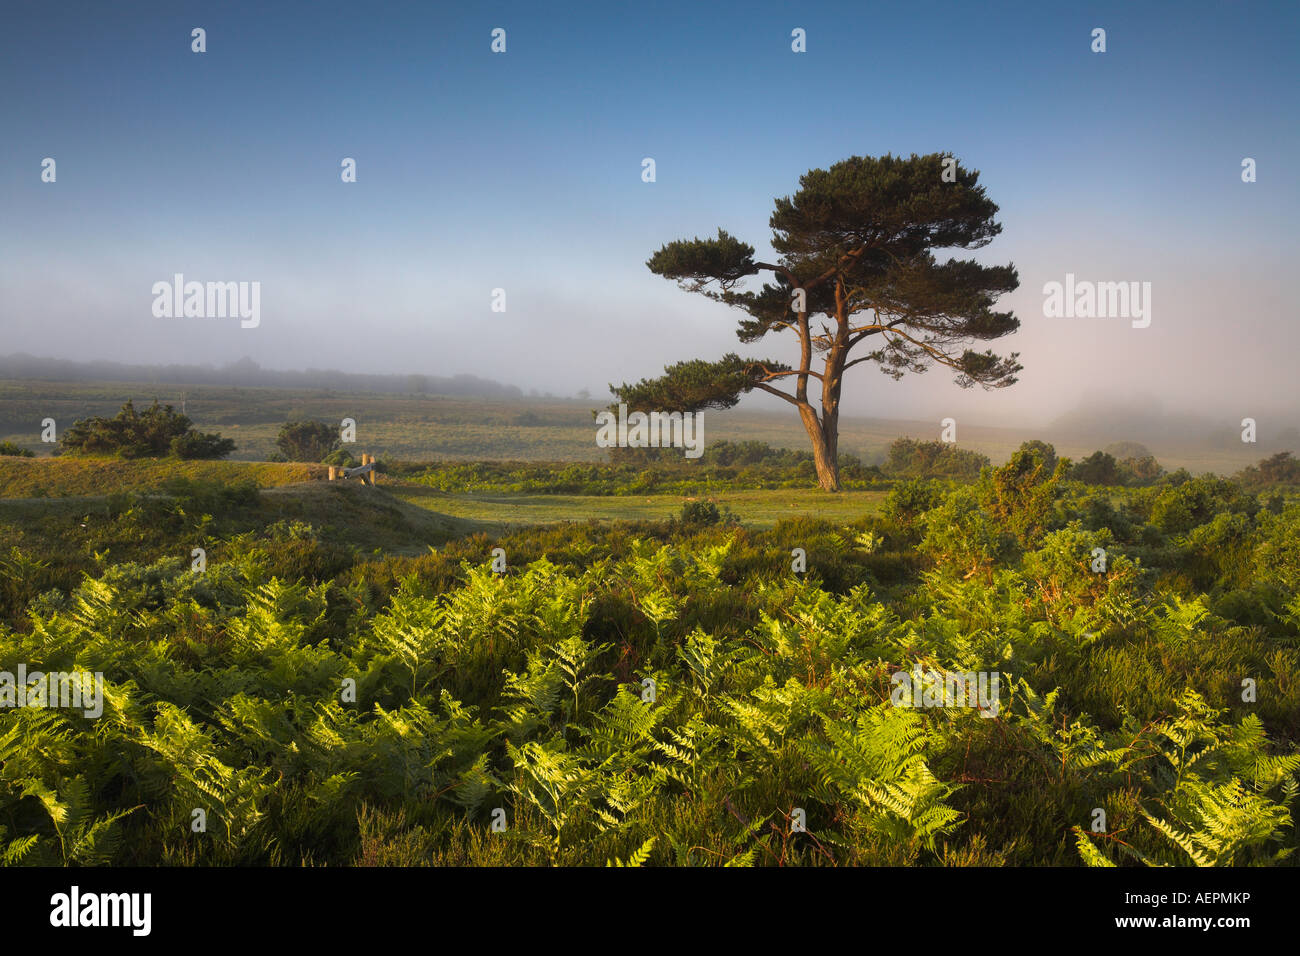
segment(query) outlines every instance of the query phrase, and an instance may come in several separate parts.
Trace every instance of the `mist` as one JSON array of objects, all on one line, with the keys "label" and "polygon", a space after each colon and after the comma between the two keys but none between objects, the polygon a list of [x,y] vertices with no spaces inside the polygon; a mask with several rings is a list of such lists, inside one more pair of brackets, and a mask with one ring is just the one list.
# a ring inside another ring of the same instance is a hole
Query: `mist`
[{"label": "mist", "polygon": [[[1295,10],[1264,20],[1210,10],[1170,32],[1160,10],[1105,9],[1113,49],[1090,55],[1084,29],[1043,10],[1010,16],[891,11],[888,49],[873,48],[874,68],[913,80],[890,99],[820,96],[837,85],[836,58],[852,54],[830,8],[805,18],[818,55],[801,61],[755,17],[713,10],[685,37],[668,22],[624,24],[592,17],[603,44],[584,44],[578,21],[553,22],[523,5],[505,8],[519,39],[506,56],[491,57],[483,24],[463,11],[435,24],[419,10],[354,31],[325,17],[306,27],[281,14],[239,7],[204,12],[214,42],[204,55],[189,50],[189,20],[159,4],[145,16],[23,8],[0,40],[0,75],[12,88],[70,38],[104,37],[75,45],[77,66],[5,105],[0,184],[7,228],[0,238],[0,351],[78,361],[222,366],[248,359],[265,369],[480,378],[528,392],[608,397],[608,386],[659,374],[667,363],[728,353],[792,360],[794,343],[778,334],[746,347],[733,334],[739,314],[649,274],[644,260],[664,243],[726,229],[768,256],[773,198],[793,193],[803,172],[850,156],[949,150],[981,173],[1004,230],[986,249],[948,253],[1018,267],[1021,286],[998,303],[1020,317],[1020,331],[986,346],[1021,355],[1020,381],[1002,390],[958,389],[942,367],[895,382],[864,363],[848,373],[842,414],[1035,428],[1082,409],[1110,419],[1191,416],[1229,425],[1250,416],[1275,429],[1297,424],[1299,338],[1288,268],[1300,193],[1285,164],[1294,150]],[[151,287],[179,273],[198,282],[260,282],[261,320],[255,329],[228,318],[155,317]],[[1150,283],[1151,325],[1139,329],[1123,318],[1046,318],[1044,287],[1070,274],[1089,281]],[[701,107],[724,73],[766,90],[719,116]],[[1255,81],[1249,98],[1229,93],[1247,62]],[[676,49],[680,62],[669,77],[653,50]],[[779,400],[752,393],[741,408],[781,409]],[[784,111],[803,117],[793,133],[770,120]],[[42,181],[41,157],[57,159],[57,181]],[[1018,50],[985,65],[971,50]],[[352,60],[345,76],[329,65],[342,49]],[[645,156],[657,161],[655,182],[640,178]],[[355,160],[356,182],[340,177],[345,157]],[[1258,165],[1254,182],[1241,175],[1245,157]],[[566,53],[575,43],[588,53],[580,64]]]}]

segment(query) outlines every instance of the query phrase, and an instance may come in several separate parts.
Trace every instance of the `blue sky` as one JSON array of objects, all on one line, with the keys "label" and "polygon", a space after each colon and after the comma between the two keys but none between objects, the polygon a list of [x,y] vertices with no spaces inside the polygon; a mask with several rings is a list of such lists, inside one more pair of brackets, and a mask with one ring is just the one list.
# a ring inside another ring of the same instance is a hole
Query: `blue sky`
[{"label": "blue sky", "polygon": [[[992,393],[958,391],[939,370],[902,384],[862,367],[845,400],[849,410],[917,418],[960,406],[983,420],[1038,416],[1102,394],[1239,417],[1267,404],[1296,408],[1294,356],[1300,353],[1290,266],[1295,250],[1299,3],[769,3],[659,4],[7,3],[0,37],[0,217],[0,351],[130,361],[227,363],[246,355],[265,366],[480,375],[563,394],[654,374],[669,362],[737,350],[733,314],[648,273],[643,261],[664,242],[725,229],[766,251],[772,199],[795,191],[800,173],[854,155],[947,151],[981,172],[1005,232],[977,257],[1018,266],[1022,287],[1002,301],[1022,318],[1023,330],[998,346],[1019,351],[1027,370],[1014,388]],[[1153,325],[1139,331],[1123,321],[1044,319],[1042,284],[1070,273],[1100,280],[1153,282]],[[198,280],[260,280],[262,325],[241,330],[238,321],[154,318],[150,286],[179,272]],[[357,159],[358,183],[340,182],[341,158]],[[507,289],[507,313],[490,312],[491,289]],[[40,182],[40,161],[56,158],[58,182]],[[507,53],[489,51],[492,28],[507,30]],[[207,53],[191,53],[190,30],[207,30]],[[1259,181],[1241,183],[1240,161],[1256,159]],[[1107,29],[1107,52],[1090,52],[1092,28]],[[807,30],[807,53],[790,51],[793,28]],[[641,159],[656,159],[657,182],[641,182]],[[756,355],[785,355],[777,340],[750,348]]]}]

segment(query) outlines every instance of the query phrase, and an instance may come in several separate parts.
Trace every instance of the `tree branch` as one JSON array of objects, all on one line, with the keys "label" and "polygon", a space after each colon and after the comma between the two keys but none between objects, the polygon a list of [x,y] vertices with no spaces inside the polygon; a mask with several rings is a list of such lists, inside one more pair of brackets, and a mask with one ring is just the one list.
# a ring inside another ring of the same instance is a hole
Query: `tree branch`
[{"label": "tree branch", "polygon": [[753,387],[774,395],[796,406],[807,405],[806,401],[802,402],[787,393],[761,382],[756,382]]},{"label": "tree branch", "polygon": [[815,371],[810,370],[802,370],[796,369],[770,373],[764,368],[767,379],[772,379],[784,377],[792,375],[807,375],[824,381],[824,375]]},{"label": "tree branch", "polygon": [[939,363],[951,368],[961,371],[961,367],[951,356],[927,343],[916,339],[904,332],[890,326],[883,330],[900,336],[928,353]]},{"label": "tree branch", "polygon": [[794,288],[801,288],[798,280],[786,267],[776,264],[771,264],[763,262],[754,262],[755,271],[765,269],[775,273],[779,273],[786,277],[790,284]]}]

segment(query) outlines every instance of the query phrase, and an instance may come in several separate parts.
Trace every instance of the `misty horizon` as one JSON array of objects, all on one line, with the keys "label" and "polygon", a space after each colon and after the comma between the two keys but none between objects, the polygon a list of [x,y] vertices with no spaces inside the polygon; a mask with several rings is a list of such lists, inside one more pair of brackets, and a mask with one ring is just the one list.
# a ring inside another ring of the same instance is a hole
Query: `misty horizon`
[{"label": "misty horizon", "polygon": [[[608,406],[617,399],[588,390],[586,395],[548,393],[465,373],[445,375],[421,372],[389,373],[322,368],[294,369],[264,368],[248,355],[227,364],[148,366],[104,360],[84,363],[20,353],[0,356],[0,378],[18,381],[121,382],[123,399],[149,402],[158,395],[132,395],[126,386],[193,386],[201,388],[311,389],[334,394],[422,395],[432,398],[476,398],[491,401],[522,401],[565,402],[589,407],[594,411]],[[1098,442],[1098,446],[1127,440],[1213,442],[1236,438],[1241,423],[1164,406],[1156,396],[1133,394],[1126,399],[1114,396],[1085,396],[1064,412],[1036,420],[1000,421],[966,418],[966,427],[1020,431],[1034,437],[1055,436],[1068,440]],[[1259,430],[1259,447],[1264,450],[1285,447],[1300,450],[1300,423],[1281,414]],[[709,412],[710,416],[767,415],[783,420],[788,417],[784,403],[757,394],[731,410]],[[938,423],[916,416],[849,412],[844,421],[875,421],[929,427]]]}]

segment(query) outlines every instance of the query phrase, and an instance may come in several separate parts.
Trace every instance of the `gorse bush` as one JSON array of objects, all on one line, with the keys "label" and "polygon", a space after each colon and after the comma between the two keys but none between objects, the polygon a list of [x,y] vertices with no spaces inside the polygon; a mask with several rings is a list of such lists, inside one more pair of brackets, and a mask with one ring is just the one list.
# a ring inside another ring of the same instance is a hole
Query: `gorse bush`
[{"label": "gorse bush", "polygon": [[1108,450],[1095,452],[1073,465],[1068,475],[1071,479],[1092,485],[1112,486],[1117,485],[1134,487],[1151,485],[1166,474],[1164,469],[1142,446],[1135,443],[1127,442],[1109,446]]},{"label": "gorse bush", "polygon": [[213,433],[201,433],[194,430],[189,418],[174,411],[172,405],[161,405],[155,400],[151,407],[138,413],[129,399],[114,418],[94,417],[77,421],[64,434],[61,443],[62,453],[74,455],[115,455],[125,458],[156,457],[170,455],[185,459],[212,459],[223,458],[235,449],[235,442]]},{"label": "gorse bush", "polygon": [[1289,452],[1284,451],[1262,460],[1256,465],[1247,467],[1237,477],[1238,483],[1248,490],[1257,490],[1281,486],[1300,487],[1300,462]]},{"label": "gorse bush", "polygon": [[[276,448],[285,460],[293,462],[322,462],[341,446],[339,426],[319,421],[294,420],[282,424],[276,439]],[[337,460],[330,463],[343,463]]]},{"label": "gorse bush", "polygon": [[909,478],[972,478],[978,476],[982,468],[992,464],[987,457],[971,450],[957,447],[954,443],[941,441],[918,441],[908,438],[899,438],[890,445],[884,470],[889,476]]}]

